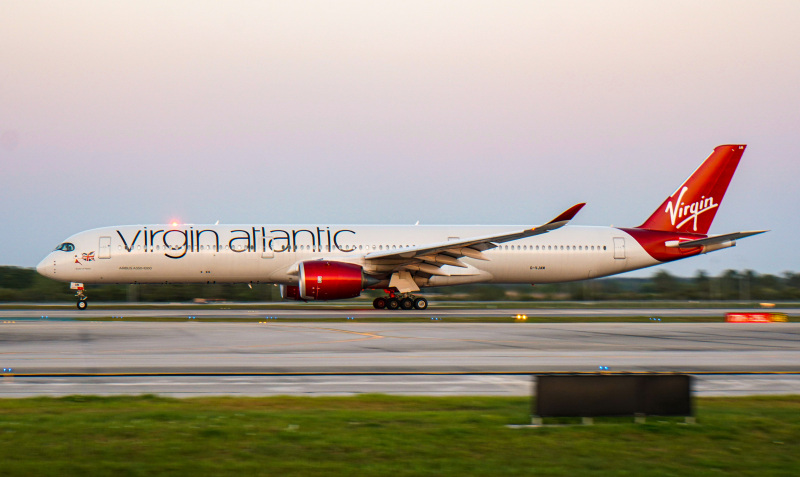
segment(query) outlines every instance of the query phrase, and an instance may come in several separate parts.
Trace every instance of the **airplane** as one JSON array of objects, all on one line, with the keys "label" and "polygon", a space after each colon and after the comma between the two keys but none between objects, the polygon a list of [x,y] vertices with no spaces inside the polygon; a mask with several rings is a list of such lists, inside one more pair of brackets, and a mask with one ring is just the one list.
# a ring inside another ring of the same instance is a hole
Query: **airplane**
[{"label": "airplane", "polygon": [[709,157],[638,227],[566,226],[585,204],[578,203],[543,225],[532,227],[512,226],[386,225],[209,225],[175,224],[112,226],[80,232],[63,241],[38,264],[37,271],[44,276],[69,283],[76,292],[78,310],[88,306],[85,284],[122,283],[224,283],[279,284],[283,299],[309,301],[357,298],[365,289],[383,289],[387,294],[372,301],[375,309],[427,309],[429,300],[416,294],[424,288],[479,283],[510,284],[538,284],[575,281],[613,275],[735,246],[739,239],[767,232],[763,230],[707,235],[746,145],[724,145],[716,147]]}]

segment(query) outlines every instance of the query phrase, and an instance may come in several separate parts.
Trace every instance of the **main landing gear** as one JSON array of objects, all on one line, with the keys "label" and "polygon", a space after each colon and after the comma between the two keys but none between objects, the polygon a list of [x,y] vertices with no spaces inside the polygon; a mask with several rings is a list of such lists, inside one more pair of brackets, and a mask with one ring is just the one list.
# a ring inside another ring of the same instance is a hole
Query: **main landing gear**
[{"label": "main landing gear", "polygon": [[373,302],[373,307],[376,309],[380,309],[399,310],[397,309],[408,310],[414,309],[421,310],[425,310],[428,306],[428,300],[423,297],[419,297],[409,294],[403,294],[397,295],[391,291],[388,296],[376,298]]}]

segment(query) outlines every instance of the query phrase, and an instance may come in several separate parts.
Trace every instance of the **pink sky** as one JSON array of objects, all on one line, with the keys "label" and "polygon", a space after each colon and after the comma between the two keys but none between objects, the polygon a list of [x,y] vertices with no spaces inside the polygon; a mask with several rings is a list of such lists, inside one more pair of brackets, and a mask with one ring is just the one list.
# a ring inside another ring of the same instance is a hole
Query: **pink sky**
[{"label": "pink sky", "polygon": [[575,202],[588,201],[576,224],[636,226],[719,144],[743,142],[749,146],[711,231],[715,233],[767,228],[773,232],[740,243],[737,248],[669,266],[668,270],[688,276],[700,267],[712,271],[748,268],[771,273],[800,269],[800,254],[793,245],[800,231],[796,216],[800,111],[800,2],[493,2],[51,2],[5,1],[0,4],[0,218],[0,264],[32,266],[63,238],[82,229],[115,224],[164,222],[176,216],[188,222],[326,223],[541,223]]}]

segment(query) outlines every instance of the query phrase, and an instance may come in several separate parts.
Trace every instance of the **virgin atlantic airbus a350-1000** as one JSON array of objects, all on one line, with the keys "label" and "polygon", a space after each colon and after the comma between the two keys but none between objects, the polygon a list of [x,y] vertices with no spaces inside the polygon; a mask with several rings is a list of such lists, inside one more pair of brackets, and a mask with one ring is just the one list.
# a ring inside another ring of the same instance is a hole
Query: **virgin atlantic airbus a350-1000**
[{"label": "virgin atlantic airbus a350-1000", "polygon": [[387,295],[373,300],[375,309],[426,309],[429,301],[417,294],[422,288],[476,283],[531,284],[574,281],[617,274],[734,246],[737,240],[765,231],[750,231],[708,236],[708,231],[746,146],[742,145],[720,145],[640,226],[627,228],[566,225],[585,204],[575,205],[542,226],[482,226],[264,225],[145,225],[104,227],[81,232],[66,239],[36,267],[41,275],[70,283],[77,291],[79,310],[88,307],[83,284],[122,283],[280,283],[283,298],[297,300],[337,300],[357,297],[366,289],[384,289]]}]

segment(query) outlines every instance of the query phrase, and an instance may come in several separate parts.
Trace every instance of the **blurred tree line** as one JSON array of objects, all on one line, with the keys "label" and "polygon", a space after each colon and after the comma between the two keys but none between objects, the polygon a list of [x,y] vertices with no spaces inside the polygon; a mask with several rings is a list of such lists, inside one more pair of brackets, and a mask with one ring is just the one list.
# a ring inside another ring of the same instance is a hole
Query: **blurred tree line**
[{"label": "blurred tree line", "polygon": [[[751,270],[740,271],[728,270],[716,277],[699,270],[692,278],[676,277],[663,270],[659,270],[650,278],[607,278],[560,284],[522,285],[500,285],[480,284],[430,289],[425,294],[431,296],[436,295],[439,299],[481,301],[510,300],[526,301],[545,300],[601,301],[607,300],[800,300],[800,274],[787,272],[780,276],[756,273]],[[198,299],[240,301],[280,301],[279,287],[271,285],[255,285],[251,288],[244,284],[141,284],[137,285],[91,285],[87,293],[92,301],[184,302]],[[0,302],[23,301],[27,302],[72,301],[75,294],[66,283],[58,282],[39,275],[32,269],[13,267],[0,267]],[[381,291],[369,291],[365,296],[378,296]]]},{"label": "blurred tree line", "polygon": [[[196,299],[240,301],[280,301],[280,292],[278,286],[268,285],[255,285],[251,288],[246,284],[154,284],[114,285],[88,285],[87,294],[92,301],[186,302]],[[30,302],[75,301],[75,291],[69,289],[69,284],[52,280],[42,276],[32,269],[0,266],[0,302],[21,301]]]},{"label": "blurred tree line", "polygon": [[800,299],[800,273],[786,272],[780,276],[768,274],[758,274],[751,270],[739,271],[727,270],[718,276],[711,276],[701,269],[694,277],[688,278],[675,276],[664,270],[658,270],[650,278],[607,278],[566,283],[554,284],[500,286],[475,285],[460,287],[466,299],[483,300],[565,300],[578,301],[629,300],[633,301],[650,300],[795,300]]}]

